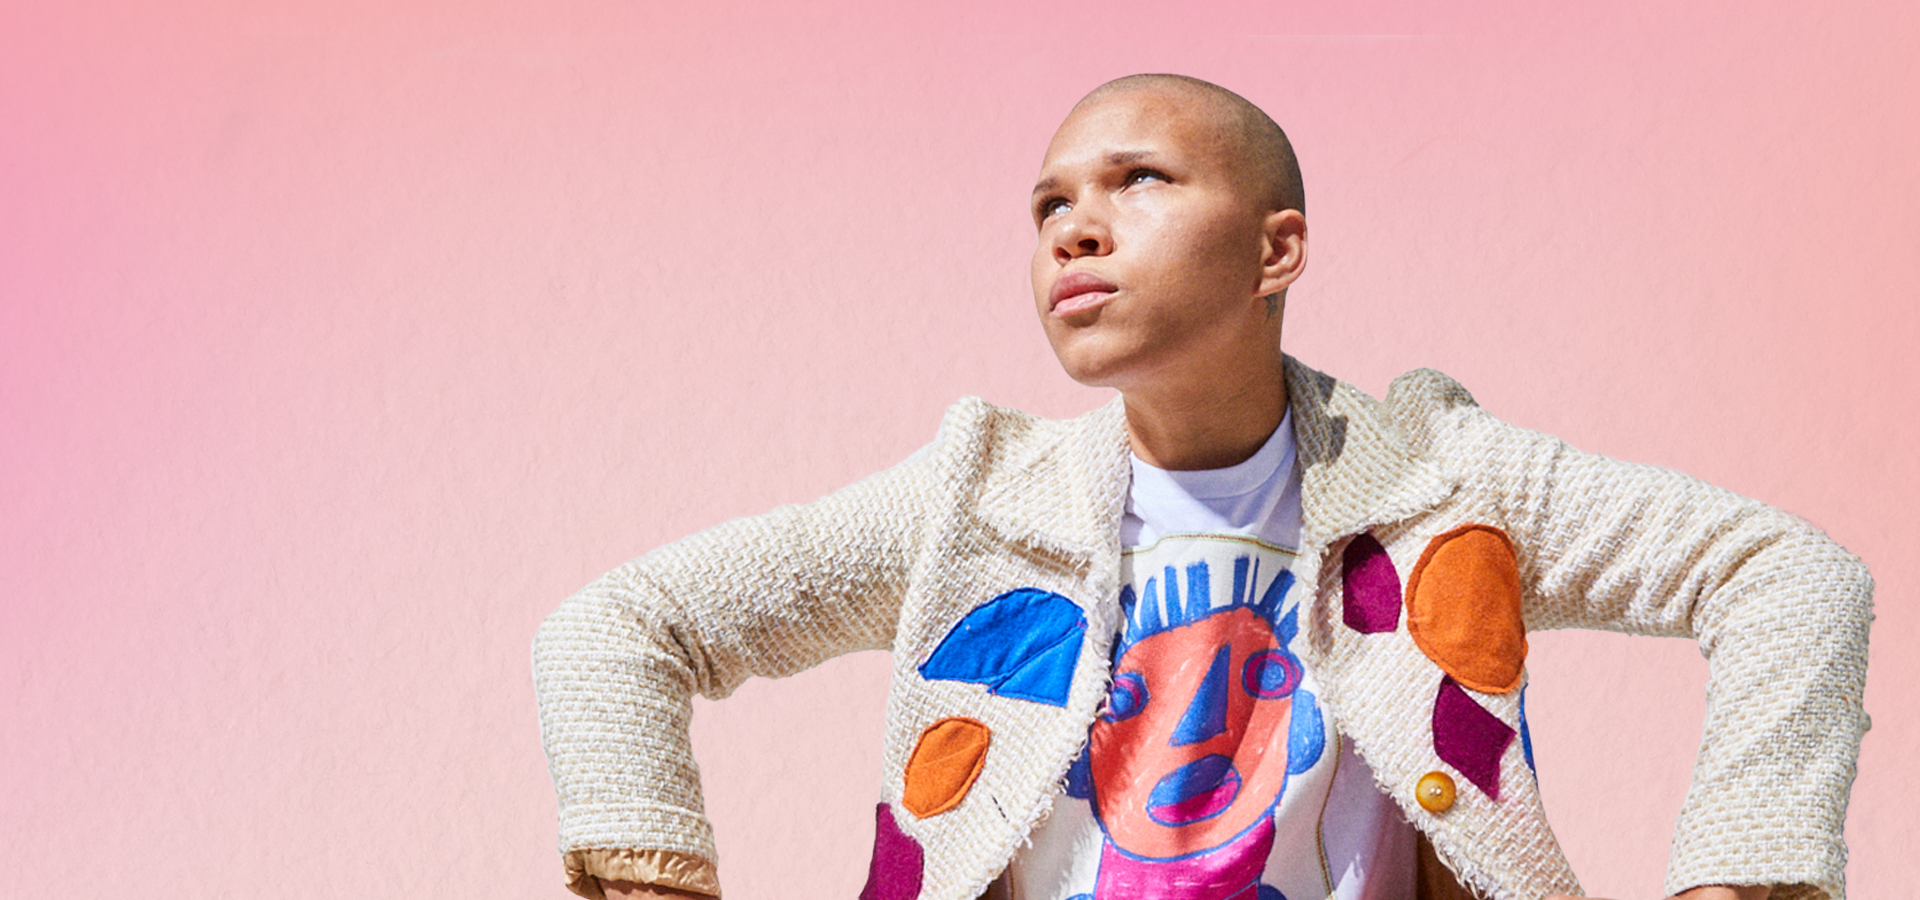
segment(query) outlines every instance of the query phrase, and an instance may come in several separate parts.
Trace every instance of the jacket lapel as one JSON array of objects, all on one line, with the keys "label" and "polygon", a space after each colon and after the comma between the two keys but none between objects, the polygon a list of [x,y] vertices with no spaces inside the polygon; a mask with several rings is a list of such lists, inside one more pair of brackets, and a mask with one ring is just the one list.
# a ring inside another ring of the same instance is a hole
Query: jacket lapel
[{"label": "jacket lapel", "polygon": [[[1285,370],[1301,475],[1305,545],[1318,545],[1435,507],[1451,493],[1455,483],[1415,449],[1379,400],[1287,356]],[[1130,453],[1122,402],[1117,399],[1066,423],[1036,423],[1004,448],[1008,464],[998,467],[982,490],[978,509],[982,519],[1005,538],[1083,567],[1101,555],[1118,553],[1118,529],[1130,481]]]},{"label": "jacket lapel", "polygon": [[1060,422],[1029,420],[1028,427],[1008,436],[998,451],[1005,454],[1005,463],[991,467],[977,503],[978,517],[1003,538],[1058,558],[1081,570],[1097,559],[1118,555],[1118,529],[1131,479],[1129,448],[1122,403],[1117,399],[1074,419]]}]

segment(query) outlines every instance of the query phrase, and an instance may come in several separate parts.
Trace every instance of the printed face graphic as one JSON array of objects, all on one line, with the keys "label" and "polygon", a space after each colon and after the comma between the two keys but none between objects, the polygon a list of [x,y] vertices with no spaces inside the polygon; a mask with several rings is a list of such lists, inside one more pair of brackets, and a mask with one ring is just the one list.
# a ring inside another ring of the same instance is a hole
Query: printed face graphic
[{"label": "printed face graphic", "polygon": [[1121,850],[1142,858],[1171,859],[1219,847],[1268,816],[1288,777],[1288,742],[1294,692],[1301,680],[1301,666],[1276,635],[1272,625],[1254,608],[1237,606],[1154,634],[1127,648],[1117,664],[1108,709],[1091,729],[1090,760],[1097,814],[1110,840]]}]

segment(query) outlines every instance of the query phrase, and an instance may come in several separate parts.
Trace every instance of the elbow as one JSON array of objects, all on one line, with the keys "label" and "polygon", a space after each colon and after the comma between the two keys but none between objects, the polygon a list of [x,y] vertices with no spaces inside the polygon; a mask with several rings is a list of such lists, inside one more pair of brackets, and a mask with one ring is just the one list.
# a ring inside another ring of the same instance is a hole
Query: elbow
[{"label": "elbow", "polygon": [[1758,535],[1736,562],[1724,569],[1706,594],[1708,601],[1696,607],[1694,624],[1704,652],[1712,655],[1717,644],[1731,634],[1795,635],[1802,648],[1824,647],[1843,656],[1862,655],[1872,614],[1873,578],[1865,563],[1812,526],[1795,519],[1790,527],[1781,529],[1776,521],[1766,537]]}]

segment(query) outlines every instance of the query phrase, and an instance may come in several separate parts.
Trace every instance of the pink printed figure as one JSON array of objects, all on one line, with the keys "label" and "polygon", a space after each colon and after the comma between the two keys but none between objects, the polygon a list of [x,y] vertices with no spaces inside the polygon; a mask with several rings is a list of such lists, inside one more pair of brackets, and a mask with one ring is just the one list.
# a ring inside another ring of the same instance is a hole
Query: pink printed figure
[{"label": "pink printed figure", "polygon": [[[1180,603],[1175,568],[1148,580],[1140,601],[1125,590],[1122,600],[1130,615],[1126,641],[1117,661],[1108,706],[1090,732],[1089,765],[1093,805],[1106,838],[1093,899],[1150,898],[1169,900],[1253,900],[1280,896],[1277,890],[1257,883],[1275,840],[1272,813],[1292,774],[1303,772],[1320,758],[1325,743],[1323,721],[1313,695],[1302,688],[1302,667],[1287,646],[1298,630],[1294,610],[1276,615],[1292,577],[1283,571],[1256,602],[1250,588],[1247,557],[1235,560],[1234,601],[1220,608],[1211,606],[1205,562],[1187,568],[1187,603]],[[1166,594],[1164,614],[1157,594]]]}]

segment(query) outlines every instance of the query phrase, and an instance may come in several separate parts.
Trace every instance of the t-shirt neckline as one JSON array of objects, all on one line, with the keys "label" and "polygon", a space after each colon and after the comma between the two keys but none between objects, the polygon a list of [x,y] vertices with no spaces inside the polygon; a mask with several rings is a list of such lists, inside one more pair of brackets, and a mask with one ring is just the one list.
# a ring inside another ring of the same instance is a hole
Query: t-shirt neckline
[{"label": "t-shirt neckline", "polygon": [[1182,492],[1197,499],[1217,500],[1245,495],[1261,488],[1269,482],[1282,465],[1288,463],[1293,455],[1294,439],[1290,404],[1281,421],[1256,453],[1245,461],[1229,467],[1203,470],[1172,470],[1159,468],[1144,461],[1136,454],[1131,455],[1132,473],[1136,481],[1157,481],[1175,486]]}]

